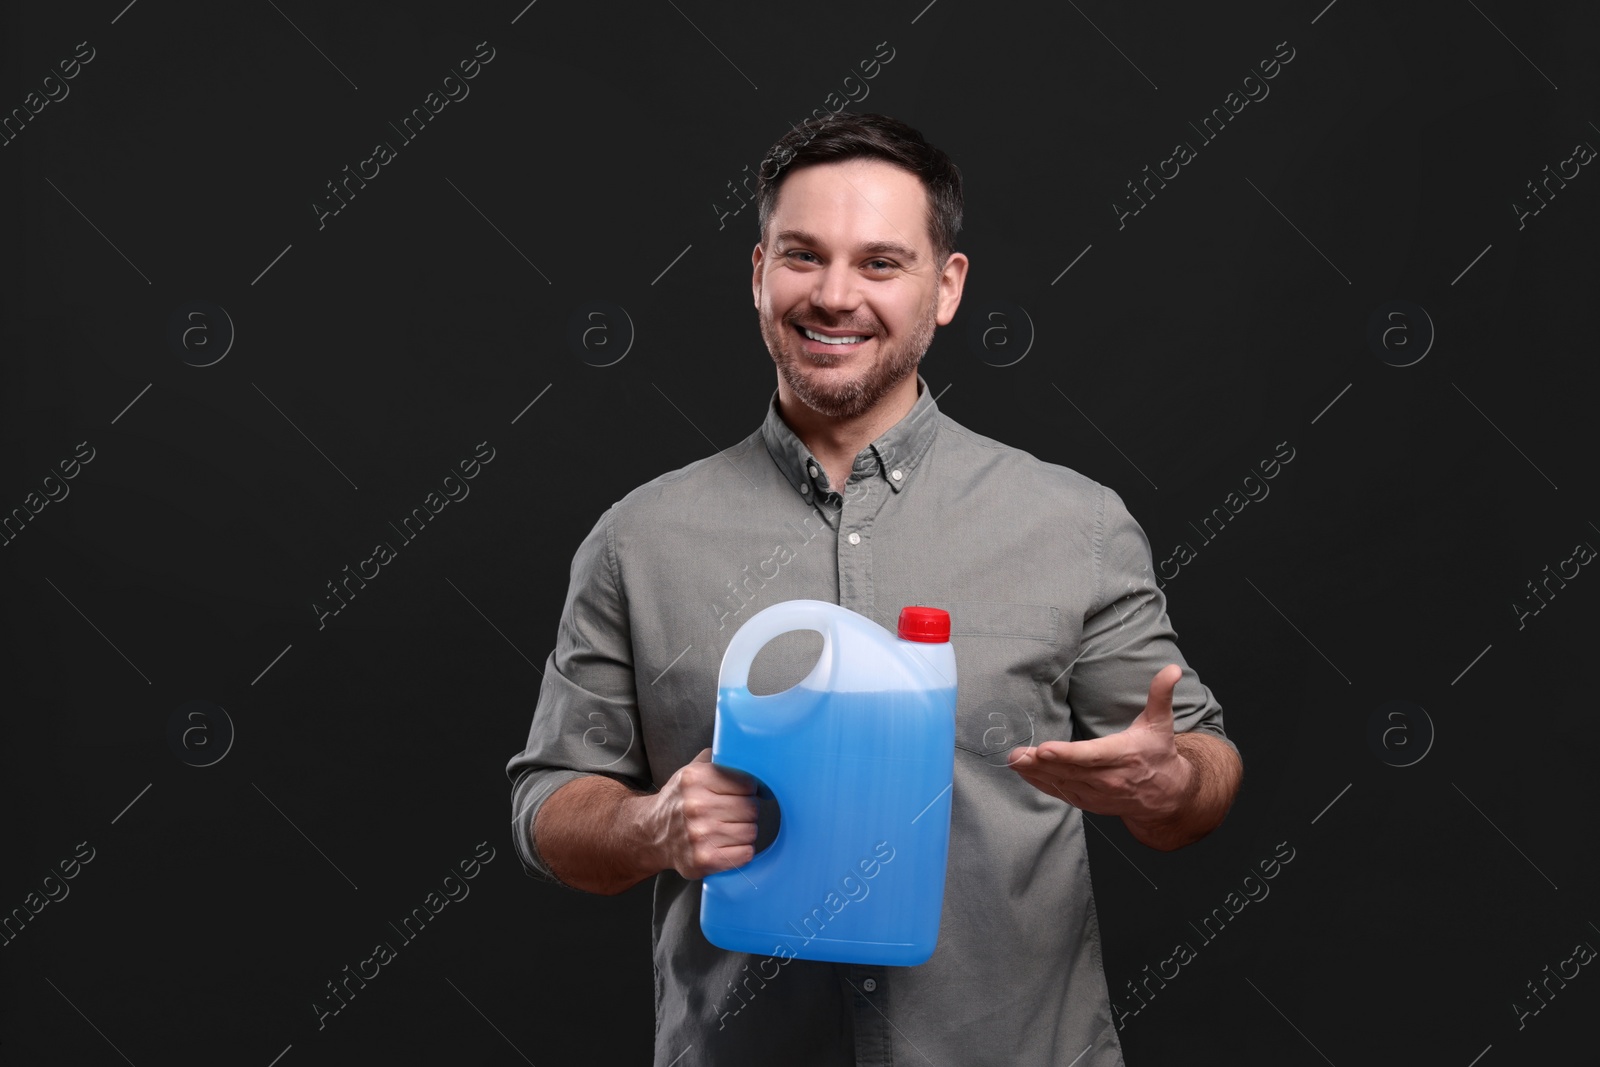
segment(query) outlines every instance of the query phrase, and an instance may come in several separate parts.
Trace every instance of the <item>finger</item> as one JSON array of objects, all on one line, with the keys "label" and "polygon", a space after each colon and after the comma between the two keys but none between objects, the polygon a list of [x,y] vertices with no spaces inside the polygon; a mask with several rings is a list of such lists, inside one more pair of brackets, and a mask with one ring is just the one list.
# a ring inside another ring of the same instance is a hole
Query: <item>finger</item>
[{"label": "finger", "polygon": [[686,867],[679,872],[687,878],[699,879],[711,874],[734,869],[746,865],[754,858],[755,851],[752,845],[720,845],[707,842],[696,847],[688,854]]},{"label": "finger", "polygon": [[1021,777],[1047,792],[1053,792],[1058,789],[1079,790],[1089,786],[1095,772],[1048,763],[1035,762],[1030,765],[1015,765],[1011,768]]},{"label": "finger", "polygon": [[1101,811],[1100,805],[1118,798],[1107,795],[1096,780],[1064,776],[1042,771],[1021,773],[1023,777],[1042,791],[1053,796],[1060,796],[1076,806],[1097,811]]},{"label": "finger", "polygon": [[708,788],[719,794],[735,796],[751,796],[757,792],[756,780],[742,771],[713,765],[715,774],[707,780]]},{"label": "finger", "polygon": [[708,826],[735,825],[754,825],[759,819],[759,805],[754,797],[709,792],[702,795],[701,800],[693,806],[691,817]]},{"label": "finger", "polygon": [[1076,793],[1058,788],[1055,788],[1053,791],[1057,797],[1069,804],[1080,809],[1087,810],[1087,805],[1081,796]]},{"label": "finger", "polygon": [[1169,664],[1155,675],[1150,685],[1146,707],[1140,714],[1140,718],[1145,720],[1148,725],[1170,725],[1173,718],[1173,695],[1177,682],[1182,678],[1182,668],[1175,664]]},{"label": "finger", "polygon": [[1104,815],[1120,815],[1139,810],[1136,805],[1131,805],[1127,797],[1115,791],[1108,792],[1100,779],[1092,774],[1080,776],[1069,768],[1040,765],[1031,770],[1018,769],[1018,775],[1045,795],[1061,800],[1084,811]]},{"label": "finger", "polygon": [[741,796],[732,798],[727,803],[731,805],[728,821],[743,824],[753,825],[759,820],[759,804],[754,796]]},{"label": "finger", "polygon": [[1063,801],[1081,810],[1097,814],[1119,814],[1124,803],[1117,798],[1108,796],[1094,789],[1091,783],[1070,783],[1059,780],[1044,779],[1033,783],[1042,793]]},{"label": "finger", "polygon": [[1018,774],[1040,784],[1043,788],[1060,790],[1072,796],[1074,804],[1101,812],[1103,804],[1127,801],[1131,791],[1129,772],[1125,767],[1081,767],[1058,763],[1039,763],[1027,768],[1016,768]]},{"label": "finger", "polygon": [[718,823],[707,834],[706,841],[719,847],[735,847],[752,845],[758,835],[758,827],[754,821],[734,820]]},{"label": "finger", "polygon": [[1029,785],[1054,800],[1059,800],[1064,798],[1063,791],[1058,788],[1055,783],[1046,777],[1024,772],[1019,772],[1019,777]]},{"label": "finger", "polygon": [[696,755],[689,765],[706,764],[706,768],[689,770],[688,779],[707,788],[711,792],[728,795],[749,795],[756,792],[755,780],[744,772],[712,762],[711,749],[706,748]]},{"label": "finger", "polygon": [[745,866],[754,859],[755,851],[750,845],[728,847],[720,850],[717,862],[712,870],[716,872],[731,870]]},{"label": "finger", "polygon": [[1112,735],[1107,737],[1068,742],[1060,741],[1049,741],[1041,743],[1035,750],[1037,759],[1043,763],[1084,768],[1104,767],[1120,762],[1131,749],[1130,743],[1120,735]]}]

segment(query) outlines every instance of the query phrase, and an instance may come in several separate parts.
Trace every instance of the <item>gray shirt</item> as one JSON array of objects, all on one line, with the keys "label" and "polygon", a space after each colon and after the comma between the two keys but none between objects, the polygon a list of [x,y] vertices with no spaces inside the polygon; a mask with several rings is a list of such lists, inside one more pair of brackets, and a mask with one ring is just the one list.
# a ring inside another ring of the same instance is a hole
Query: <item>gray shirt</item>
[{"label": "gray shirt", "polygon": [[[1220,705],[1182,658],[1152,571],[1148,541],[1116,493],[1086,477],[971,431],[941,413],[920,374],[918,400],[905,417],[859,453],[845,487],[837,487],[779,415],[775,391],[762,426],[739,444],[642,485],[607,510],[581,544],[524,752],[510,760],[517,848],[529,872],[555,879],[526,830],[541,804],[559,787],[585,774],[603,773],[639,790],[653,791],[712,741],[719,666],[728,641],[743,622],[770,603],[805,598],[837,602],[894,631],[901,606],[922,604],[949,610],[958,675],[957,729],[948,872],[936,952],[915,968],[837,964],[732,953],[709,944],[699,928],[700,885],[668,869],[654,877],[655,1064],[962,1065],[1066,1064],[1109,1067],[1123,1064],[1104,973],[1081,813],[1061,799],[1042,794],[1005,765],[1014,746],[1120,732],[1143,709],[1152,677],[1168,662],[1186,666],[1173,698],[1176,728],[1224,736]],[[797,631],[774,640],[751,666],[750,689],[770,693],[801,679],[817,656],[821,636]]]}]

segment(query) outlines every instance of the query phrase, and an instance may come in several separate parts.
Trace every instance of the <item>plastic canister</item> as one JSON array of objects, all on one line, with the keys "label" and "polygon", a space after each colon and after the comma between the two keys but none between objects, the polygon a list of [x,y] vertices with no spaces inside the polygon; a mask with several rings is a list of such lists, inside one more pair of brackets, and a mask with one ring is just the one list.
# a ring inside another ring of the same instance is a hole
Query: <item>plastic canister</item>
[{"label": "plastic canister", "polygon": [[[900,613],[897,635],[856,612],[825,601],[800,599],[774,604],[750,617],[731,639],[720,666],[712,762],[751,775],[777,801],[781,820],[775,840],[743,867],[708,875],[702,882],[701,928],[710,943],[729,950],[811,960],[909,966],[927,961],[936,946],[945,883],[953,781],[956,675],[947,611],[909,606]],[[782,633],[809,629],[823,635],[822,656],[804,680],[782,692],[755,696],[748,688],[749,667],[760,649]]]}]

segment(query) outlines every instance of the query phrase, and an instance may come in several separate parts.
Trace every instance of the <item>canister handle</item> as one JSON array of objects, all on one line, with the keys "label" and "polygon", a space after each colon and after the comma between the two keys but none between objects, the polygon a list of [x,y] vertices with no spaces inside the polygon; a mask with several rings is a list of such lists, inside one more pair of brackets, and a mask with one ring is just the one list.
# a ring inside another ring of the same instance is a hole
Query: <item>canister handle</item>
[{"label": "canister handle", "polygon": [[719,673],[719,687],[747,690],[750,667],[759,651],[773,639],[787,632],[807,630],[821,633],[824,643],[822,653],[811,673],[798,684],[814,690],[827,690],[834,672],[835,630],[841,607],[830,602],[810,599],[796,599],[771,605],[748,619],[733,636],[725,650]]}]

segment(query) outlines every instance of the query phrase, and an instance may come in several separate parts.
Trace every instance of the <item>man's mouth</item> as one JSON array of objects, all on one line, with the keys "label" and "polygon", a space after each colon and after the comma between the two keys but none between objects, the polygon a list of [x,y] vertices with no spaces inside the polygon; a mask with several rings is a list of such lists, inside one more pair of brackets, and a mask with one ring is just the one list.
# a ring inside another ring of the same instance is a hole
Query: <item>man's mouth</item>
[{"label": "man's mouth", "polygon": [[872,335],[855,333],[828,333],[796,324],[795,328],[804,340],[807,351],[817,354],[832,353],[843,354],[854,351],[870,339]]},{"label": "man's mouth", "polygon": [[858,343],[866,340],[866,335],[847,335],[839,336],[826,334],[804,327],[800,327],[801,332],[808,338],[824,343],[839,345],[843,344]]}]

